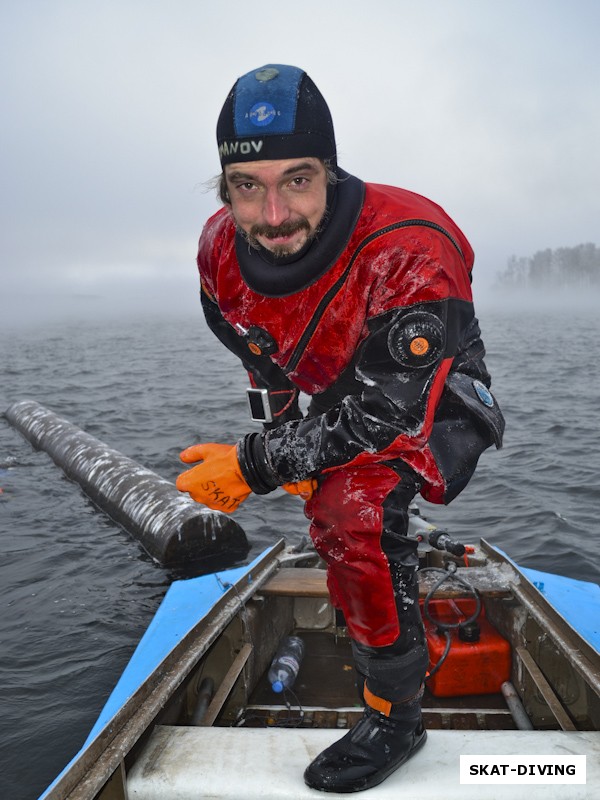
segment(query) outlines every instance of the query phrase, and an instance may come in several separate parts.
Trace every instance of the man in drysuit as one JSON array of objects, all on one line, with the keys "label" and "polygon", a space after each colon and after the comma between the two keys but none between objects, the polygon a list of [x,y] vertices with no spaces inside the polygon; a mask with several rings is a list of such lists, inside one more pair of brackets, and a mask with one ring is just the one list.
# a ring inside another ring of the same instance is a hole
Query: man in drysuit
[{"label": "man in drysuit", "polygon": [[[467,485],[481,453],[493,443],[500,447],[504,420],[493,397],[471,293],[472,250],[464,235],[438,205],[407,190],[362,182],[338,167],[333,124],[325,100],[306,72],[288,65],[268,65],[242,76],[231,90],[218,119],[217,134],[222,171],[220,193],[225,206],[206,222],[199,244],[198,262],[205,319],[220,341],[240,358],[250,375],[265,426],[263,432],[248,434],[236,444],[198,444],[183,451],[182,460],[196,465],[178,478],[177,487],[211,508],[232,513],[251,493],[266,494],[280,486],[305,498],[313,543],[328,566],[328,584],[332,601],[345,614],[365,703],[364,715],[351,731],[317,757],[304,773],[307,785],[324,791],[355,792],[380,783],[425,742],[420,706],[428,657],[418,603],[416,541],[407,538],[408,506],[418,491],[431,502],[448,503]],[[299,410],[298,392],[312,396],[306,419]]]}]

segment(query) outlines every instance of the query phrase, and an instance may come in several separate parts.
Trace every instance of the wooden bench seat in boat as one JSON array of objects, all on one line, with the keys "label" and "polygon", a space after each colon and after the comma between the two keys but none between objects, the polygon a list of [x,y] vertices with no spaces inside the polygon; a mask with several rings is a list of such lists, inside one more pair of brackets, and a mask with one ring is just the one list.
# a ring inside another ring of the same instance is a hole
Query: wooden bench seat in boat
[{"label": "wooden bench seat in boat", "polygon": [[[306,597],[328,597],[325,570],[312,568],[282,568],[261,587],[260,593],[264,595],[274,595]],[[468,584],[486,596],[502,596],[511,593],[508,576],[514,574],[508,570],[496,564],[493,569],[482,567],[458,568],[457,575]],[[441,599],[465,595],[465,588],[448,580],[436,592],[435,597]],[[419,575],[420,596],[425,597],[442,573],[425,572]]]},{"label": "wooden bench seat in boat", "polygon": [[[434,730],[429,732],[426,746],[382,784],[366,793],[365,797],[400,800],[495,800],[527,796],[528,800],[589,800],[600,785],[600,736],[597,732],[531,731],[448,731]],[[317,793],[305,786],[302,775],[306,766],[319,752],[342,735],[344,731],[295,728],[267,728],[249,729],[214,727],[157,727],[127,777],[128,800],[197,800],[203,798],[238,800],[315,800]],[[460,755],[508,755],[587,755],[587,785],[534,784],[526,785],[460,784]]]}]

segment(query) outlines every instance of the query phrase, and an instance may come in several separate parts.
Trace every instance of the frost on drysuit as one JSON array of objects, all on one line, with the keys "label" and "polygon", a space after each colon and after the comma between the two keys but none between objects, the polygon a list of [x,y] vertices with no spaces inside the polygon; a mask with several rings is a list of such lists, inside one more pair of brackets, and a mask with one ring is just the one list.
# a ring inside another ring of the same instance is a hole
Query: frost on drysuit
[{"label": "frost on drysuit", "polygon": [[415,601],[413,585],[413,577],[415,570],[414,568],[408,568],[401,564],[391,562],[390,567],[395,596],[399,605],[404,613],[410,607],[415,606]]},{"label": "frost on drysuit", "polygon": [[[347,464],[359,456],[367,455],[369,461],[381,460],[376,455],[398,442],[397,452],[386,452],[385,459],[402,458],[406,452],[420,449],[427,443],[423,433],[425,419],[430,411],[429,398],[442,362],[443,352],[431,362],[422,367],[400,364],[389,349],[390,333],[404,317],[406,310],[395,309],[371,322],[369,336],[362,342],[354,368],[355,381],[364,387],[361,393],[351,394],[320,415],[304,420],[290,422],[266,434],[265,444],[271,466],[282,481],[294,481],[318,474],[326,469]],[[440,312],[439,325],[443,325],[441,317],[446,315],[445,304],[439,303],[434,306]]]},{"label": "frost on drysuit", "polygon": [[[272,468],[283,481],[298,481],[329,468],[346,464],[361,454],[369,454],[375,462],[378,453],[388,447],[402,434],[413,442],[413,447],[421,447],[420,435],[423,423],[423,415],[404,401],[399,391],[383,392],[379,386],[366,386],[363,394],[347,396],[337,405],[321,415],[302,420],[289,422],[265,434],[265,445]],[[424,392],[427,396],[433,379],[425,382]],[[396,371],[385,380],[386,386],[395,380]],[[426,398],[418,397],[418,407],[426,402]],[[388,394],[395,394],[395,399],[390,398]],[[391,457],[401,457],[401,453]]]}]

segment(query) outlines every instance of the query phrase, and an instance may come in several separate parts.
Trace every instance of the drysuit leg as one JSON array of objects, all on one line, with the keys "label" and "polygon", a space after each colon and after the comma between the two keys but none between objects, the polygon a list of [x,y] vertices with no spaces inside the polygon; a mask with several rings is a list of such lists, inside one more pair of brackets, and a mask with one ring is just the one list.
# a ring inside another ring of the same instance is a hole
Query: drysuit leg
[{"label": "drysuit leg", "polygon": [[370,705],[379,698],[393,707],[389,711],[396,717],[405,716],[408,724],[419,718],[423,679],[428,663],[427,648],[418,604],[417,565],[417,543],[406,536],[408,525],[408,507],[420,485],[419,477],[402,462],[342,468],[329,473],[320,480],[318,489],[305,509],[311,520],[311,534],[317,550],[328,566],[328,584],[333,604],[342,609],[348,626],[358,675],[365,679]]},{"label": "drysuit leg", "polygon": [[426,735],[421,718],[421,700],[428,657],[418,601],[416,542],[407,538],[408,506],[419,486],[417,476],[403,464],[337,470],[327,474],[306,509],[312,520],[311,535],[318,551],[328,565],[328,583],[333,603],[343,610],[351,637],[357,673],[362,686],[365,709],[361,718],[347,734],[322,752],[306,769],[303,780],[312,788],[329,792],[355,792],[375,786],[410,758],[425,743]]}]

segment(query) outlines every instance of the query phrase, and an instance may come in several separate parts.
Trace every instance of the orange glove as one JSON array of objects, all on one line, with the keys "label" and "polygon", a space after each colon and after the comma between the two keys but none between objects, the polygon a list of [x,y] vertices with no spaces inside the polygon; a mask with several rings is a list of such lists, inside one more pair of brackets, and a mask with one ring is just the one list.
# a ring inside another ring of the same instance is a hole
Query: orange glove
[{"label": "orange glove", "polygon": [[310,500],[317,487],[317,481],[313,478],[293,483],[287,483],[282,485],[283,489],[290,494],[300,496],[305,501]]},{"label": "orange glove", "polygon": [[251,494],[251,490],[242,475],[239,464],[235,445],[209,443],[194,445],[184,450],[180,455],[181,460],[186,463],[203,462],[179,475],[176,482],[177,489],[182,492],[188,492],[194,500],[205,505],[214,510],[232,514],[245,499]]}]

